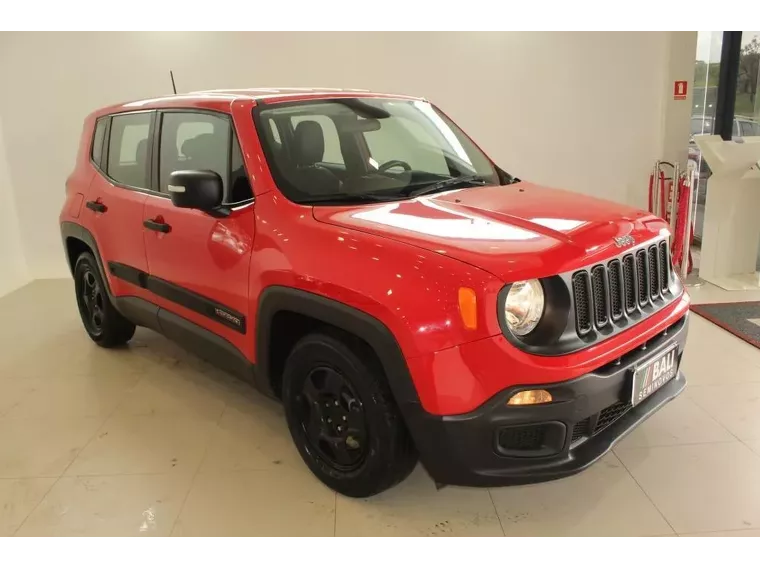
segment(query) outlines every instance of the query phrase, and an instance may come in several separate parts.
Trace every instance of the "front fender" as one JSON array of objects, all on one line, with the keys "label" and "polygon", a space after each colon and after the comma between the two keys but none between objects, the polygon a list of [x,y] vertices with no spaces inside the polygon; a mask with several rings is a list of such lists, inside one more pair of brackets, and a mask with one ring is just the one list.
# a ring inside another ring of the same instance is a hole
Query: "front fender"
[{"label": "front fender", "polygon": [[[265,194],[258,199],[256,206],[256,232],[249,285],[249,297],[258,299],[269,287],[282,286],[301,290],[350,306],[379,320],[392,334],[407,359],[500,334],[496,306],[498,293],[505,284],[490,273],[439,253],[385,237],[320,222],[311,215],[311,208],[299,205]],[[459,312],[459,291],[461,287],[471,288],[477,295],[478,324],[475,329],[466,328]],[[255,320],[256,308],[252,306],[251,320]]]},{"label": "front fender", "polygon": [[408,403],[419,404],[419,400],[401,349],[392,332],[379,320],[360,310],[332,299],[302,290],[283,286],[271,286],[264,290],[259,299],[256,324],[257,375],[269,378],[271,369],[270,355],[271,329],[275,315],[281,311],[294,312],[320,321],[346,331],[360,338],[372,348],[378,357],[388,380],[396,402],[401,406]]}]

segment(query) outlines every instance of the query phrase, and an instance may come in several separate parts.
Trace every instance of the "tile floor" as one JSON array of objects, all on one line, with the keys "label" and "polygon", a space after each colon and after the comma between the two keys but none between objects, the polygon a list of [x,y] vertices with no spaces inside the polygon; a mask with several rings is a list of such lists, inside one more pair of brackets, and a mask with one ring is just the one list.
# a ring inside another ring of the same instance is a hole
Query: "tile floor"
[{"label": "tile floor", "polygon": [[[690,385],[685,393],[624,440],[607,457],[580,475],[546,484],[488,490],[450,487],[438,491],[420,467],[401,485],[373,499],[355,500],[337,496],[314,479],[292,447],[280,407],[244,384],[212,368],[153,332],[140,329],[128,349],[107,351],[93,345],[80,327],[70,280],[37,281],[0,300],[0,535],[643,535],[760,535],[760,351],[694,315],[684,365]],[[751,292],[727,293],[708,285],[693,291],[694,301],[723,301],[760,298]]]}]

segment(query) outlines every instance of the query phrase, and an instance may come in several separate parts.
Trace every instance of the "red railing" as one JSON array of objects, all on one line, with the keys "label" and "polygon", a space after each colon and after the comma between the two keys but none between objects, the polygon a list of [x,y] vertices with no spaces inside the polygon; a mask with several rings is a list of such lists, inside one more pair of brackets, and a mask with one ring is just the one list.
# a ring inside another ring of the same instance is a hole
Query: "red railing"
[{"label": "red railing", "polygon": [[[693,267],[691,250],[694,234],[693,204],[695,196],[696,178],[695,172],[692,168],[685,172],[681,172],[678,164],[657,161],[649,178],[648,202],[650,211],[669,222],[671,229],[671,238],[670,242],[672,262],[683,280],[691,273]],[[667,177],[663,167],[669,167],[672,176]],[[684,251],[689,251],[685,256]]]}]

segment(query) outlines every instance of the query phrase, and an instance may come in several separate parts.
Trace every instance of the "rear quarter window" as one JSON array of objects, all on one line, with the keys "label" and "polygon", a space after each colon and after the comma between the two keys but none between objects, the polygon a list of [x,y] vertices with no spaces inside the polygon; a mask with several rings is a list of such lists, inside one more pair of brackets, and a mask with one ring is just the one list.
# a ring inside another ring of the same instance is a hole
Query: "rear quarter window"
[{"label": "rear quarter window", "polygon": [[105,134],[108,117],[104,117],[97,120],[93,136],[91,150],[91,156],[92,160],[98,167],[102,167],[101,163],[102,159]]}]

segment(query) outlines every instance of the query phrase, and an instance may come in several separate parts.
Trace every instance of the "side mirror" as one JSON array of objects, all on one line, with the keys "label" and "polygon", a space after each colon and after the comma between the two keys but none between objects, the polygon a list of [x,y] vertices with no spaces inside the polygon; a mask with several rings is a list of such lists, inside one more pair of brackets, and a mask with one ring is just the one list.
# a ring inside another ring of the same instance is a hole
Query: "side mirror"
[{"label": "side mirror", "polygon": [[223,183],[221,177],[216,172],[209,170],[182,170],[172,172],[169,177],[167,190],[175,207],[197,209],[211,214],[215,216],[222,216],[215,213],[224,213],[221,206],[223,198]]}]

